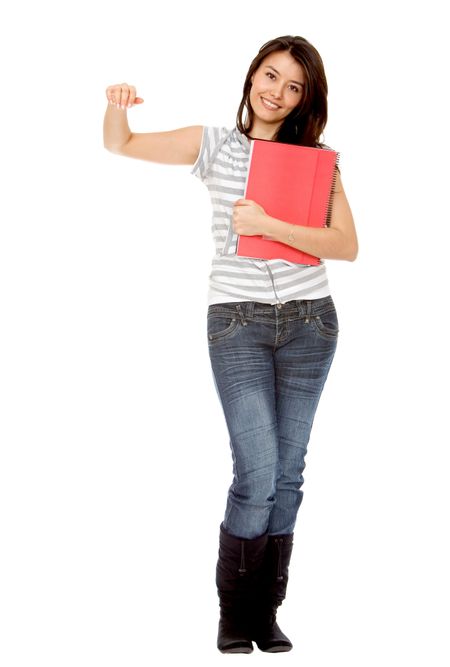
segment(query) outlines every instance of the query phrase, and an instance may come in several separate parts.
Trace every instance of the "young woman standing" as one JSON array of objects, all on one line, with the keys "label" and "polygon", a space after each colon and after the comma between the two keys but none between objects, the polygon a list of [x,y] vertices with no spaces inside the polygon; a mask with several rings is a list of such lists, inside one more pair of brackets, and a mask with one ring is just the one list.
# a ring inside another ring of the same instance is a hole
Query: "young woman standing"
[{"label": "young woman standing", "polygon": [[[108,86],[106,93],[109,102],[104,121],[104,147],[121,155],[168,164],[194,164],[192,171],[209,188],[213,210],[213,233],[216,249],[209,281],[208,342],[214,380],[229,431],[234,473],[219,534],[219,554],[216,577],[221,610],[217,646],[224,653],[250,653],[255,641],[262,652],[290,651],[292,644],[276,623],[276,610],[285,598],[296,518],[303,496],[302,486],[306,452],[315,413],[334,356],[338,334],[338,320],[328,283],[324,259],[355,260],[359,248],[351,211],[337,171],[329,226],[322,228],[297,227],[292,234],[292,225],[269,216],[257,202],[243,199],[251,139],[262,139],[326,149],[319,141],[327,120],[327,83],[321,57],[315,48],[302,37],[284,36],[263,44],[248,70],[235,128],[191,126],[167,132],[131,133],[125,110],[144,101],[136,95],[136,88],[125,83]],[[263,235],[321,258],[320,266],[301,265],[279,260],[255,260],[236,256],[237,235]]]}]

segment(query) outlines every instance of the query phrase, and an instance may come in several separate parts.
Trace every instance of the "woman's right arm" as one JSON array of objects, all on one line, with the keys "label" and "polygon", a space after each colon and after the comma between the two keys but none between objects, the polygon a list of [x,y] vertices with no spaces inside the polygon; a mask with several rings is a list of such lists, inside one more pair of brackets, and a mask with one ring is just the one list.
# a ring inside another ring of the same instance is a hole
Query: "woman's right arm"
[{"label": "woman's right arm", "polygon": [[127,119],[127,108],[131,108],[135,104],[143,103],[143,99],[136,97],[136,88],[127,84],[118,84],[107,87],[106,92],[108,106],[105,113],[103,129],[104,145],[106,149],[119,155],[166,164],[194,164],[200,152],[203,130],[203,126],[192,126],[164,132],[140,133],[131,133]]}]

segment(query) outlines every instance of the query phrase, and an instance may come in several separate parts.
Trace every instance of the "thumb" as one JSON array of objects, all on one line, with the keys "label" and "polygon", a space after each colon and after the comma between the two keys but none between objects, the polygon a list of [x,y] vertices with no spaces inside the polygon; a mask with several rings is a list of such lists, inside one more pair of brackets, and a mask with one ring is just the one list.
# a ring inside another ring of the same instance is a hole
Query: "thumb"
[{"label": "thumb", "polygon": [[136,97],[134,101],[134,104],[142,104],[144,102],[143,98],[137,97]]}]

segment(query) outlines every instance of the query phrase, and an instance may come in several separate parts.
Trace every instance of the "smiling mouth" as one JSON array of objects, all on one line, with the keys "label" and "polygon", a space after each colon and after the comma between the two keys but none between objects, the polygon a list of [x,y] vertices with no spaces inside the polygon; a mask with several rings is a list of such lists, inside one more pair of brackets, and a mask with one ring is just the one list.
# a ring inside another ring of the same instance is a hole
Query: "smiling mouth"
[{"label": "smiling mouth", "polygon": [[281,108],[280,106],[272,102],[261,96],[261,98],[260,98],[262,102],[264,107],[270,110],[277,110]]}]

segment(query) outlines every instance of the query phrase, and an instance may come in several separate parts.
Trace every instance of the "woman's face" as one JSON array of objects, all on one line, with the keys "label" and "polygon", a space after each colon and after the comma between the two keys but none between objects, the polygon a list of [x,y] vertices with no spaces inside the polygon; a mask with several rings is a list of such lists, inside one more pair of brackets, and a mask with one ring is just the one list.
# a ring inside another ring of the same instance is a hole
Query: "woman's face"
[{"label": "woman's face", "polygon": [[284,119],[300,102],[304,93],[305,77],[304,71],[300,64],[294,59],[288,51],[277,51],[266,56],[252,76],[252,86],[250,92],[250,103],[254,113],[254,119],[250,131],[253,137],[257,133],[262,134],[261,138],[272,138],[282,123]]}]

